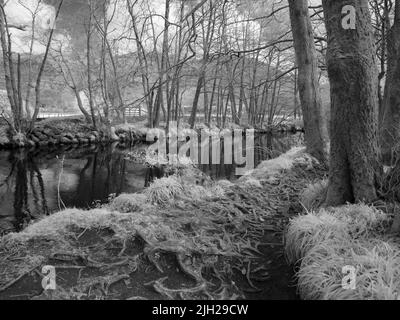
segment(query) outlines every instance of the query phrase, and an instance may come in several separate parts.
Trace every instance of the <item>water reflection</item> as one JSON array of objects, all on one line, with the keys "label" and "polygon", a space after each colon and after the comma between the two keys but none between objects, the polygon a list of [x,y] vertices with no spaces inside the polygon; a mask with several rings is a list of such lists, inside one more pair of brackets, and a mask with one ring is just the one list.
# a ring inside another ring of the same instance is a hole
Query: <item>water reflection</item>
[{"label": "water reflection", "polygon": [[[153,168],[127,160],[127,153],[144,146],[133,146],[120,148],[116,145],[80,148],[72,147],[55,147],[51,149],[30,151],[24,150],[0,151],[0,234],[9,231],[20,231],[33,220],[66,207],[87,208],[92,207],[96,202],[106,202],[111,194],[132,193],[141,191],[155,179],[163,176],[163,169]],[[272,136],[264,135],[255,138],[255,164],[277,156],[299,142],[299,136]],[[199,168],[215,179],[236,179],[234,165],[203,165]]]},{"label": "water reflection", "polygon": [[[303,134],[283,134],[279,135],[266,134],[262,135],[256,135],[254,143],[255,147],[254,154],[254,163],[256,168],[262,161],[275,158],[289,150],[293,146],[302,144],[303,138]],[[214,179],[220,179],[222,178],[230,180],[234,180],[238,178],[236,175],[236,165],[230,165],[226,164],[216,165],[208,164],[210,165],[200,165],[199,168]],[[224,158],[223,148],[224,144],[221,143],[222,150],[221,153],[221,163],[223,163],[223,156]],[[246,148],[245,143],[245,137],[243,140],[243,150]]]},{"label": "water reflection", "polygon": [[18,231],[23,229],[31,220],[58,210],[68,207],[87,208],[92,206],[97,202],[105,202],[111,194],[119,194],[123,192],[139,192],[156,177],[160,177],[162,173],[160,169],[149,168],[144,165],[131,162],[126,159],[126,155],[131,149],[119,149],[114,146],[104,146],[99,148],[81,149],[59,149],[51,151],[34,153],[22,150],[6,151],[0,152],[0,233],[7,231]]}]

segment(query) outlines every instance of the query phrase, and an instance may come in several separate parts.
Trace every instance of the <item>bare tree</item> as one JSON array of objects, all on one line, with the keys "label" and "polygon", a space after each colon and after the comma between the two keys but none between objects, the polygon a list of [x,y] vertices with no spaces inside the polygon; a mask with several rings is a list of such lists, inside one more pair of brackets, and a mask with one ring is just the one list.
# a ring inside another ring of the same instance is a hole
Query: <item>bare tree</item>
[{"label": "bare tree", "polygon": [[298,85],[305,126],[305,142],[309,153],[325,163],[328,152],[328,136],[327,129],[322,112],[322,102],[319,89],[317,56],[311,22],[308,10],[308,0],[289,0],[290,19],[291,21],[294,44],[298,69]]}]

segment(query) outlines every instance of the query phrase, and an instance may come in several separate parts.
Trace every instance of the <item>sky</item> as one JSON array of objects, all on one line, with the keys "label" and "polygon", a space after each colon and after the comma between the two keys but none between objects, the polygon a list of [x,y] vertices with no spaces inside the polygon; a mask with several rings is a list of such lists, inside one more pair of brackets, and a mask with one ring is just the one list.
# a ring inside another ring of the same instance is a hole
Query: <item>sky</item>
[{"label": "sky", "polygon": [[[13,28],[11,29],[13,44],[13,51],[20,53],[25,53],[29,52],[30,44],[30,40],[32,33],[32,22],[34,14],[36,13],[35,31],[37,35],[42,35],[49,30],[49,26],[54,25],[54,20],[58,4],[58,0],[7,0],[5,10],[9,24],[22,25],[26,26],[25,31],[18,30]],[[69,41],[65,38],[71,39],[78,42],[83,39],[82,34],[84,31],[84,16],[87,6],[85,0],[65,0],[58,20],[55,24],[55,32],[54,36],[56,40]],[[117,7],[113,21],[110,26],[110,37],[118,37],[123,33],[126,26],[126,21],[130,18],[125,6],[126,0],[110,0],[111,2],[118,1],[121,5]],[[150,10],[155,13],[162,15],[164,12],[165,0],[149,0],[144,2],[149,5]],[[155,16],[154,20],[157,33],[161,33],[163,28],[163,19]],[[45,46],[39,42],[35,42],[33,50],[36,55],[44,52]],[[126,50],[131,50],[135,48],[133,44],[122,43]],[[110,5],[109,15],[114,7]],[[68,33],[68,37],[64,36]]]},{"label": "sky", "polygon": [[[25,52],[29,52],[30,43],[29,39],[32,33],[32,26],[33,16],[36,12],[37,19],[36,17],[35,27],[38,33],[41,33],[48,29],[54,22],[56,8],[50,4],[47,4],[42,1],[36,0],[8,0],[6,3],[5,10],[9,24],[20,25],[26,26],[25,31],[15,29],[11,29],[14,51],[21,53]],[[35,43],[33,48],[34,52],[39,53],[44,50],[43,46],[38,43]]]},{"label": "sky", "polygon": [[[32,33],[32,18],[35,12],[37,13],[35,28],[36,35],[42,35],[42,45],[39,41],[34,41],[33,54],[39,54],[45,52],[45,37],[43,37],[49,29],[49,26],[53,25],[57,6],[60,0],[7,0],[5,9],[9,24],[23,25],[27,26],[24,32],[16,29],[12,29],[13,51],[21,53],[29,53],[30,41]],[[84,47],[84,17],[87,12],[87,0],[65,0],[58,20],[55,24],[56,30],[54,35],[55,43],[62,43],[65,49],[72,42],[73,51]],[[127,21],[131,20],[126,7],[126,0],[110,0],[112,5],[115,1],[120,4],[116,8],[114,19],[110,26],[110,41],[114,38],[119,38],[127,28]],[[136,7],[136,13],[140,15],[141,13],[150,11],[156,14],[153,18],[157,35],[161,35],[164,25],[164,21],[160,16],[164,15],[165,5],[165,0],[145,0],[141,7]],[[131,52],[136,50],[136,44],[132,41],[118,41],[118,51],[121,53]],[[179,19],[177,7],[172,6],[170,16],[170,20],[175,21]],[[145,46],[152,50],[153,43],[149,40]],[[110,5],[108,11],[109,16],[113,12],[114,6]],[[161,48],[162,37],[159,37],[159,45]],[[173,26],[171,32],[175,32]]]}]

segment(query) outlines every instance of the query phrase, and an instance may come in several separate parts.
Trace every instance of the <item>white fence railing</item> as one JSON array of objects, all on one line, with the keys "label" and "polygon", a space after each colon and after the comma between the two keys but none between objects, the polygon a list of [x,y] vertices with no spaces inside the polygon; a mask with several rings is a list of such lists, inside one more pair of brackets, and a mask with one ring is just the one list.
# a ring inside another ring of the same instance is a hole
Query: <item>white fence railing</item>
[{"label": "white fence railing", "polygon": [[80,116],[83,114],[79,113],[42,113],[40,112],[38,116],[39,119],[56,118],[72,117],[76,116]]}]

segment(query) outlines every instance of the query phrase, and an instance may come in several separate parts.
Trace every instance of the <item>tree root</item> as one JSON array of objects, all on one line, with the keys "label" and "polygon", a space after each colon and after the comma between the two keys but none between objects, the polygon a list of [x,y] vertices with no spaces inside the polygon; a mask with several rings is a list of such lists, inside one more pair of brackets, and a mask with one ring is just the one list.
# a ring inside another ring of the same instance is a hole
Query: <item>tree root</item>
[{"label": "tree root", "polygon": [[186,295],[205,294],[210,297],[210,295],[207,291],[207,287],[205,282],[202,283],[193,288],[171,289],[167,288],[163,283],[169,278],[165,277],[160,279],[148,284],[148,285],[152,285],[155,291],[165,297],[172,300],[176,299],[177,297],[184,298],[182,295]]}]

